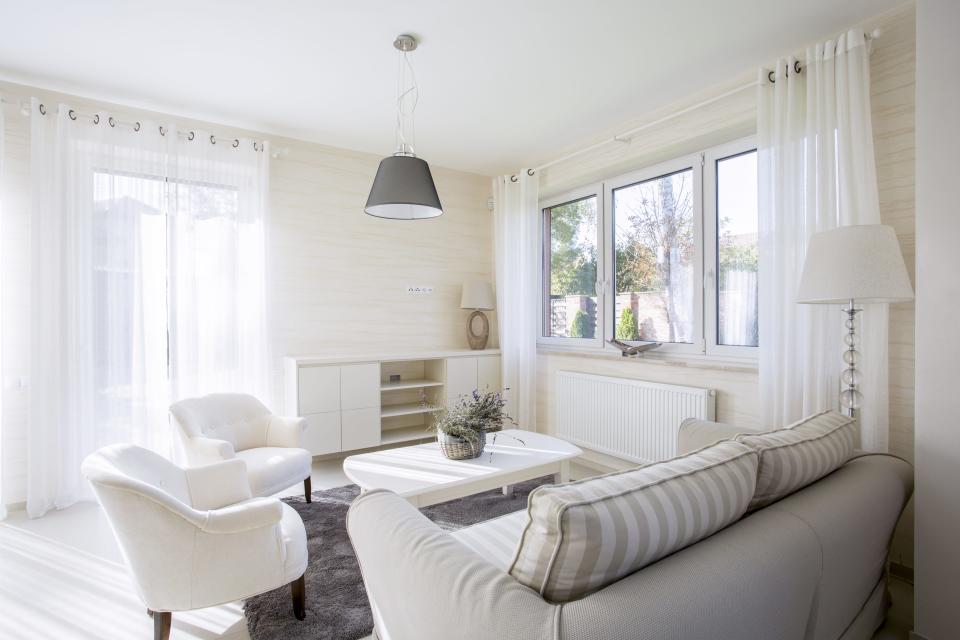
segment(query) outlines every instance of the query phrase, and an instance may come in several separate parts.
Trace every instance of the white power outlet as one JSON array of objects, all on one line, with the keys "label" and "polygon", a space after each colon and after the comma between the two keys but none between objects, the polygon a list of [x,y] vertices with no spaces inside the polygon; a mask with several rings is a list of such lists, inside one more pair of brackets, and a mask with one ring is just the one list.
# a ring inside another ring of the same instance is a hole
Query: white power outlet
[{"label": "white power outlet", "polygon": [[411,285],[407,287],[407,293],[410,295],[429,295],[433,293],[433,289],[432,285]]}]

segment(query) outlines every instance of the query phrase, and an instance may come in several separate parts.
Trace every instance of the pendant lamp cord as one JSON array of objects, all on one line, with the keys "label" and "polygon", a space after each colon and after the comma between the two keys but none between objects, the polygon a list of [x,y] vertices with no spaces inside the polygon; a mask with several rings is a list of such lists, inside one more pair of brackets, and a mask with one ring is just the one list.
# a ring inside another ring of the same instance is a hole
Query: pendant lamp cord
[{"label": "pendant lamp cord", "polygon": [[[397,110],[396,135],[396,148],[398,154],[409,155],[415,155],[415,151],[413,141],[415,141],[415,122],[413,116],[419,100],[419,91],[414,70],[409,58],[409,52],[403,51],[398,51]],[[405,121],[409,118],[409,124]],[[409,73],[409,80],[406,79]]]}]

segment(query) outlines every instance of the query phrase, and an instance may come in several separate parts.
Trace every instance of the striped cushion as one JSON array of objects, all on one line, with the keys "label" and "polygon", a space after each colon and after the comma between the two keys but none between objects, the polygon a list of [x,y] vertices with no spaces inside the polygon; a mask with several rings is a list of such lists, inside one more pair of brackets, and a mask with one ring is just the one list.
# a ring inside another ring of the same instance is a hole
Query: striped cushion
[{"label": "striped cushion", "polygon": [[509,571],[515,579],[537,591],[550,602],[565,602],[582,597],[721,529],[740,518],[745,511],[754,491],[757,468],[757,454],[751,447],[731,441],[717,444],[682,457],[632,470],[566,484],[540,487],[531,492],[528,500],[527,521]]},{"label": "striped cushion", "polygon": [[855,420],[834,411],[825,411],[802,420],[786,428],[768,433],[753,435],[745,434],[737,436],[735,440],[755,448],[760,455],[756,492],[750,504],[750,511],[766,506],[816,481],[846,463],[852,456],[858,436]]}]

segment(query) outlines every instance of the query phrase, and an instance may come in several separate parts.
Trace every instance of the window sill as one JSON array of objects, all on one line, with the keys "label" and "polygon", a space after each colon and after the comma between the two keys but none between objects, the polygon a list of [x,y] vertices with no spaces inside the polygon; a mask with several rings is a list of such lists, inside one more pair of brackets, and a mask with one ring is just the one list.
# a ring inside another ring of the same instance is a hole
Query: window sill
[{"label": "window sill", "polygon": [[558,355],[620,361],[639,362],[645,364],[715,370],[754,374],[758,373],[758,360],[751,358],[726,357],[700,354],[658,353],[654,350],[646,352],[634,357],[624,357],[618,350],[601,348],[575,347],[561,345],[537,343],[537,354]]}]

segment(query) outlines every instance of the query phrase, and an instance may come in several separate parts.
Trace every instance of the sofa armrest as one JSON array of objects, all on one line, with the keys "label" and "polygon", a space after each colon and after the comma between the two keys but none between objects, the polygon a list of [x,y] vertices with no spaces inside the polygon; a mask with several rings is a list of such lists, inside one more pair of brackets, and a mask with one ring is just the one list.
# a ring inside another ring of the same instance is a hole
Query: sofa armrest
[{"label": "sofa armrest", "polygon": [[217,509],[250,499],[252,497],[246,464],[242,459],[233,458],[212,464],[184,469],[192,507],[199,510]]},{"label": "sofa armrest", "polygon": [[302,434],[306,427],[306,419],[299,417],[289,417],[271,416],[267,429],[267,439],[266,446],[276,447],[299,448]]},{"label": "sofa armrest", "polygon": [[254,498],[249,500],[218,509],[208,511],[206,521],[201,528],[204,532],[214,534],[234,534],[277,524],[282,518],[282,505],[280,501],[274,498]]},{"label": "sofa armrest", "polygon": [[722,441],[731,439],[740,434],[747,433],[758,433],[759,430],[741,427],[717,422],[688,418],[681,423],[678,435],[678,454],[684,455]]},{"label": "sofa armrest", "polygon": [[421,640],[457,638],[463,640],[499,640],[503,638],[554,640],[560,608],[544,601],[536,592],[524,586],[459,542],[428,519],[405,500],[388,491],[378,490],[362,495],[353,502],[347,515],[347,529],[358,559],[373,612],[377,636],[385,640]]},{"label": "sofa armrest", "polygon": [[184,450],[188,463],[192,466],[204,465],[235,458],[235,451],[233,446],[229,441],[198,436],[183,438],[183,444]]}]

